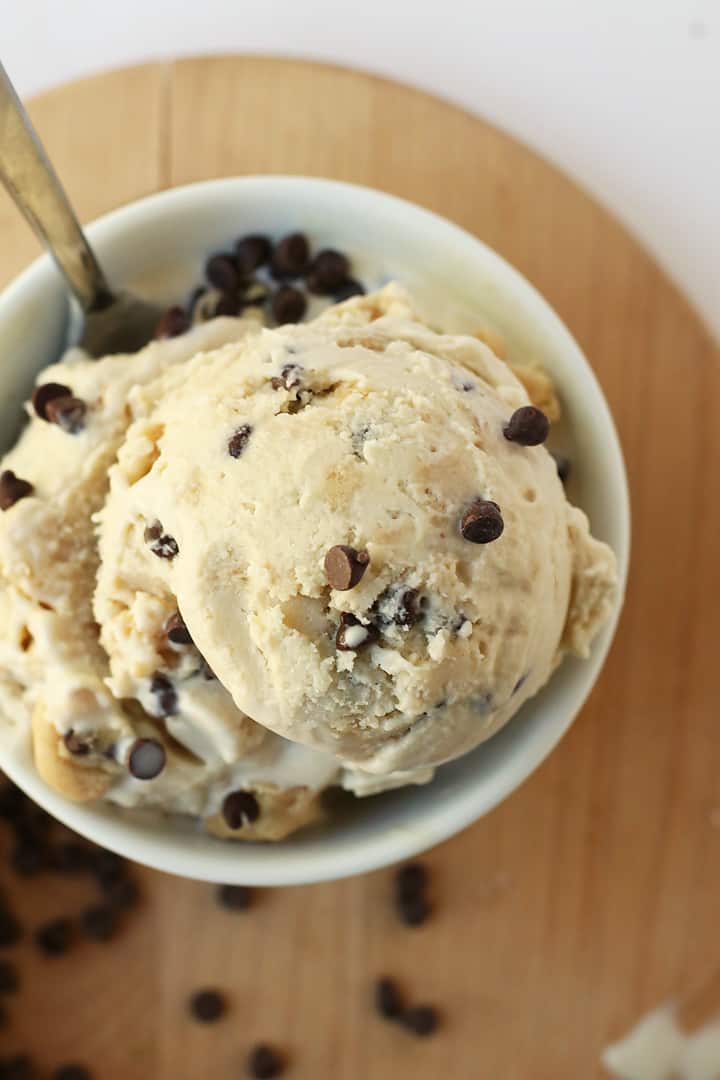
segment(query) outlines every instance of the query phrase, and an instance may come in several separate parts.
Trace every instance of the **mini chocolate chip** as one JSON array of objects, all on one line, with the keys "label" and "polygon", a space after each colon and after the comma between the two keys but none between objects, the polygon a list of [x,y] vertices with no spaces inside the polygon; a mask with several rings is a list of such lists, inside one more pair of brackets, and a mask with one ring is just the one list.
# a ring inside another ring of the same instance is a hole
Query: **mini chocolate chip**
[{"label": "mini chocolate chip", "polygon": [[105,942],[111,939],[116,929],[117,921],[115,910],[108,904],[99,904],[86,909],[81,915],[81,928],[85,937],[96,942]]},{"label": "mini chocolate chip", "polygon": [[154,554],[161,558],[172,559],[178,554],[179,550],[177,542],[172,536],[163,533],[162,524],[158,520],[144,528],[144,540]]},{"label": "mini chocolate chip", "polygon": [[562,483],[565,484],[569,478],[571,471],[571,461],[567,456],[554,452],[551,453],[556,465],[558,476]]},{"label": "mini chocolate chip", "polygon": [[231,793],[226,796],[222,805],[222,815],[228,827],[233,830],[237,830],[248,824],[254,823],[260,815],[260,807],[255,795],[248,791],[240,790]]},{"label": "mini chocolate chip", "polygon": [[336,648],[341,651],[355,651],[369,644],[377,639],[378,632],[374,624],[364,624],[351,613],[342,612],[340,616],[340,623],[335,638]]},{"label": "mini chocolate chip", "polygon": [[90,747],[88,743],[84,741],[71,729],[63,737],[64,744],[69,753],[75,756],[86,756],[90,751]]},{"label": "mini chocolate chip", "polygon": [[237,317],[241,312],[244,305],[241,297],[236,293],[223,293],[218,300],[215,306],[214,313],[215,316]]},{"label": "mini chocolate chip", "polygon": [[381,977],[376,982],[374,988],[374,1002],[377,1013],[386,1019],[397,1019],[403,1011],[402,997],[395,981],[387,977]]},{"label": "mini chocolate chip", "polygon": [[468,508],[462,516],[460,527],[463,538],[473,543],[484,544],[494,541],[503,533],[504,523],[499,506],[493,501],[481,499],[476,499]]},{"label": "mini chocolate chip", "polygon": [[161,672],[155,672],[151,678],[150,689],[157,701],[160,716],[172,716],[177,714],[178,710],[178,706],[177,693],[175,687],[169,677]]},{"label": "mini chocolate chip", "polygon": [[113,883],[107,886],[103,886],[103,890],[111,907],[117,911],[124,911],[129,910],[138,905],[140,898],[140,893],[137,884],[133,880],[128,878]]},{"label": "mini chocolate chip", "polygon": [[272,256],[270,266],[272,275],[277,279],[282,279],[300,276],[306,272],[309,255],[309,246],[306,237],[300,233],[293,233],[283,238],[278,244]]},{"label": "mini chocolate chip", "polygon": [[274,318],[279,325],[298,322],[302,319],[307,307],[307,302],[303,293],[291,286],[286,285],[277,289],[272,296],[271,303],[271,311]]},{"label": "mini chocolate chip", "polygon": [[397,600],[397,609],[394,620],[397,625],[408,627],[412,626],[421,618],[421,608],[420,595],[418,590],[413,588],[407,588]]},{"label": "mini chocolate chip", "polygon": [[19,875],[25,877],[31,877],[35,876],[47,867],[47,861],[46,852],[43,846],[28,838],[19,842],[15,847],[11,856],[10,863],[14,871]]},{"label": "mini chocolate chip", "polygon": [[155,328],[154,335],[156,339],[163,339],[172,338],[184,334],[190,327],[190,318],[187,312],[179,305],[175,305],[168,308],[161,317]]},{"label": "mini chocolate chip", "polygon": [[166,762],[166,754],[163,744],[154,739],[145,738],[136,740],[131,749],[128,760],[128,770],[134,778],[145,781],[154,779],[162,772]]},{"label": "mini chocolate chip", "polygon": [[70,920],[63,918],[57,918],[44,924],[36,930],[34,936],[36,944],[48,955],[56,956],[66,953],[72,944],[73,928]]},{"label": "mini chocolate chip", "polygon": [[92,1080],[92,1075],[89,1069],[82,1065],[78,1064],[66,1064],[58,1067],[53,1073],[53,1080]]},{"label": "mini chocolate chip", "polygon": [[32,494],[34,490],[33,485],[29,482],[17,477],[13,471],[9,470],[5,470],[0,475],[0,510],[7,510],[20,500]]},{"label": "mini chocolate chip", "polygon": [[222,253],[213,256],[208,259],[205,266],[205,275],[210,284],[224,293],[236,292],[241,282],[241,277],[234,254]]},{"label": "mini chocolate chip", "polygon": [[317,254],[312,261],[308,277],[308,288],[313,292],[320,295],[326,295],[332,293],[346,282],[350,268],[349,261],[345,255],[335,250],[325,249]]},{"label": "mini chocolate chip", "polygon": [[524,446],[533,446],[541,444],[547,439],[550,425],[547,416],[539,409],[534,406],[523,406],[513,413],[508,423],[504,426],[503,431],[506,439]]},{"label": "mini chocolate chip", "polygon": [[422,863],[411,863],[400,867],[395,873],[395,888],[398,896],[414,896],[423,893],[428,883],[428,870]]},{"label": "mini chocolate chip", "polygon": [[113,852],[99,848],[92,852],[92,869],[101,887],[105,889],[125,878],[128,870],[128,864],[122,857]]},{"label": "mini chocolate chip", "polygon": [[281,376],[271,378],[271,384],[274,389],[284,389],[289,390],[300,386],[302,382],[302,376],[304,372],[304,368],[298,364],[291,363],[283,366],[281,370]]},{"label": "mini chocolate chip", "polygon": [[227,447],[229,455],[234,458],[239,458],[243,453],[249,441],[253,429],[249,424],[244,424],[238,428],[228,441]]},{"label": "mini chocolate chip", "polygon": [[73,396],[71,388],[61,384],[50,382],[36,387],[32,395],[31,401],[37,416],[47,421],[46,408],[49,402],[56,398],[69,396]]},{"label": "mini chocolate chip", "polygon": [[175,611],[166,621],[163,628],[164,635],[171,644],[177,646],[192,645],[192,638],[179,611]]},{"label": "mini chocolate chip", "polygon": [[339,303],[355,296],[365,294],[365,289],[359,282],[354,279],[348,279],[335,290],[334,289],[333,296],[335,301]]},{"label": "mini chocolate chip", "polygon": [[54,398],[47,403],[45,410],[47,420],[58,426],[65,432],[71,434],[76,434],[84,428],[87,409],[86,403],[82,400],[71,395]]},{"label": "mini chocolate chip", "polygon": [[74,875],[91,871],[93,867],[93,854],[92,849],[81,843],[70,841],[56,846],[52,852],[52,869],[60,874]]},{"label": "mini chocolate chip", "polygon": [[437,1029],[439,1022],[438,1014],[434,1007],[421,1005],[409,1008],[403,1014],[401,1019],[404,1026],[418,1036],[425,1037],[432,1035]]},{"label": "mini chocolate chip", "polygon": [[346,591],[356,586],[363,576],[370,562],[369,556],[366,550],[359,551],[347,545],[336,545],[329,549],[325,556],[324,563],[325,574],[330,585],[333,589],[340,591]]},{"label": "mini chocolate chip", "polygon": [[281,1075],[284,1070],[284,1062],[277,1052],[266,1044],[259,1044],[250,1051],[247,1062],[247,1073],[254,1080],[270,1080]]},{"label": "mini chocolate chip", "polygon": [[4,907],[0,900],[0,947],[8,947],[16,945],[21,939],[23,935],[23,931],[21,925],[12,913],[8,909]]},{"label": "mini chocolate chip", "polygon": [[222,885],[217,888],[216,897],[219,905],[227,910],[234,911],[245,911],[251,906],[253,894],[251,889],[245,886],[237,885]]},{"label": "mini chocolate chip", "polygon": [[15,965],[8,961],[0,961],[0,994],[12,994],[18,991],[20,984],[19,974]]},{"label": "mini chocolate chip", "polygon": [[204,1023],[211,1023],[219,1020],[225,1011],[225,1002],[220,992],[210,989],[205,989],[194,993],[190,998],[189,1007],[191,1014],[197,1021]]},{"label": "mini chocolate chip", "polygon": [[397,896],[396,901],[398,914],[403,924],[409,927],[416,927],[424,924],[431,913],[431,907],[422,893],[412,893]]},{"label": "mini chocolate chip", "polygon": [[235,255],[238,266],[241,272],[247,276],[266,263],[272,254],[272,245],[270,240],[267,236],[259,234],[251,234],[241,238],[236,244]]},{"label": "mini chocolate chip", "polygon": [[21,1054],[5,1059],[0,1059],[0,1080],[35,1080],[38,1075],[35,1065],[29,1055]]}]

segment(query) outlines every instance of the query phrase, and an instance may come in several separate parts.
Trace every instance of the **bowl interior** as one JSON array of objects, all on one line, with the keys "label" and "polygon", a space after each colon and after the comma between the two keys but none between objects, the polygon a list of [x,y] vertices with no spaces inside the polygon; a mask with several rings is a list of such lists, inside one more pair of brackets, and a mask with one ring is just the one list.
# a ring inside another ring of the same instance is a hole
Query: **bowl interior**
[{"label": "bowl interior", "polygon": [[[435,215],[383,193],[336,182],[294,177],[252,177],[203,183],[157,195],[112,213],[88,230],[111,280],[168,303],[182,299],[201,278],[204,258],[250,230],[280,235],[299,228],[307,233],[314,247],[336,246],[352,255],[355,274],[371,288],[394,278],[411,288],[426,316],[455,331],[472,330],[484,321],[504,336],[510,357],[541,360],[561,388],[565,417],[554,439],[574,460],[569,496],[588,513],[594,533],[615,548],[624,584],[630,542],[625,474],[618,440],[600,388],[571,335],[535,290],[501,258],[473,237]],[[609,646],[615,621],[602,632],[587,662],[567,660],[549,683],[500,734],[462,759],[441,768],[432,784],[353,802],[326,826],[272,845],[228,844],[209,838],[188,822],[120,811],[108,805],[72,805],[47,787],[34,771],[27,739],[0,742],[0,766],[38,802],[79,832],[138,861],[185,876],[228,883],[287,884],[339,877],[368,870],[407,857],[448,837],[493,807],[529,775],[563,735],[589,692]],[[0,449],[7,449],[17,434],[22,406],[38,370],[59,355],[68,328],[64,288],[51,261],[43,256],[0,296]]]}]

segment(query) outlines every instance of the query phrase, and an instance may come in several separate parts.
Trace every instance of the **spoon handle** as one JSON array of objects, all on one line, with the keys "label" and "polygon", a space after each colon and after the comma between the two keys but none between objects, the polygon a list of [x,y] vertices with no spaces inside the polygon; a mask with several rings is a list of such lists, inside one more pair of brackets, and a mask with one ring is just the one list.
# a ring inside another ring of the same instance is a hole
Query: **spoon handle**
[{"label": "spoon handle", "polygon": [[17,94],[1,63],[0,65],[0,179],[19,208],[53,258],[84,311],[99,309],[111,301],[112,294],[104,275],[83,233],[76,216],[45,151]]}]

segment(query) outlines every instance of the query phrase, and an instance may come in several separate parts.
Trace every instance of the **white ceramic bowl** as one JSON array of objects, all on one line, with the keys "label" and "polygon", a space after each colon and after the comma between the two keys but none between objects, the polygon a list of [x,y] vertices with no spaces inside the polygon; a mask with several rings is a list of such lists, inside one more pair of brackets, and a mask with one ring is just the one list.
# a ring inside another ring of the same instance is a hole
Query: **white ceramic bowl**
[{"label": "white ceramic bowl", "polygon": [[[626,479],[617,435],[602,392],[583,354],[557,315],[522,276],[480,241],[447,221],[409,203],[373,190],[328,180],[271,176],[210,181],[158,194],[110,214],[91,225],[87,231],[112,281],[172,302],[184,296],[201,275],[204,257],[247,231],[285,232],[302,228],[316,246],[335,246],[353,255],[357,275],[373,286],[393,277],[409,285],[429,312],[461,328],[468,314],[484,317],[504,335],[512,354],[540,359],[561,389],[566,417],[560,439],[573,458],[572,498],[588,512],[594,532],[615,548],[624,587],[629,547],[629,515]],[[216,841],[181,819],[140,818],[104,804],[79,805],[68,802],[44,784],[34,769],[28,745],[12,752],[0,742],[0,765],[17,784],[53,815],[90,839],[137,861],[175,874],[217,882],[277,885],[319,881],[364,872],[410,856],[453,835],[492,809],[526,779],[565,734],[595,682],[614,633],[617,614],[596,642],[588,662],[566,660],[550,682],[499,735],[463,758],[440,769],[434,783],[357,801],[351,811],[326,826],[281,843],[260,845]],[[5,449],[16,437],[22,402],[28,395],[36,371],[58,355],[66,331],[67,307],[63,286],[50,260],[44,256],[32,265],[0,296],[0,448]]]}]

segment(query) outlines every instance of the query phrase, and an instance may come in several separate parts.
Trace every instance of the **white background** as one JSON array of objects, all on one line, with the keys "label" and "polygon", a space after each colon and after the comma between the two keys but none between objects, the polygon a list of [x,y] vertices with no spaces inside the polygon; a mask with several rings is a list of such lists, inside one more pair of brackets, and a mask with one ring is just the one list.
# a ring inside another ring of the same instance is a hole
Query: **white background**
[{"label": "white background", "polygon": [[187,0],[2,0],[1,58],[22,95],[31,94],[78,75],[144,59],[185,54],[238,51],[297,55],[346,63],[418,85],[464,105],[511,131],[571,173],[630,225],[690,296],[720,337],[720,0],[463,0]]}]

